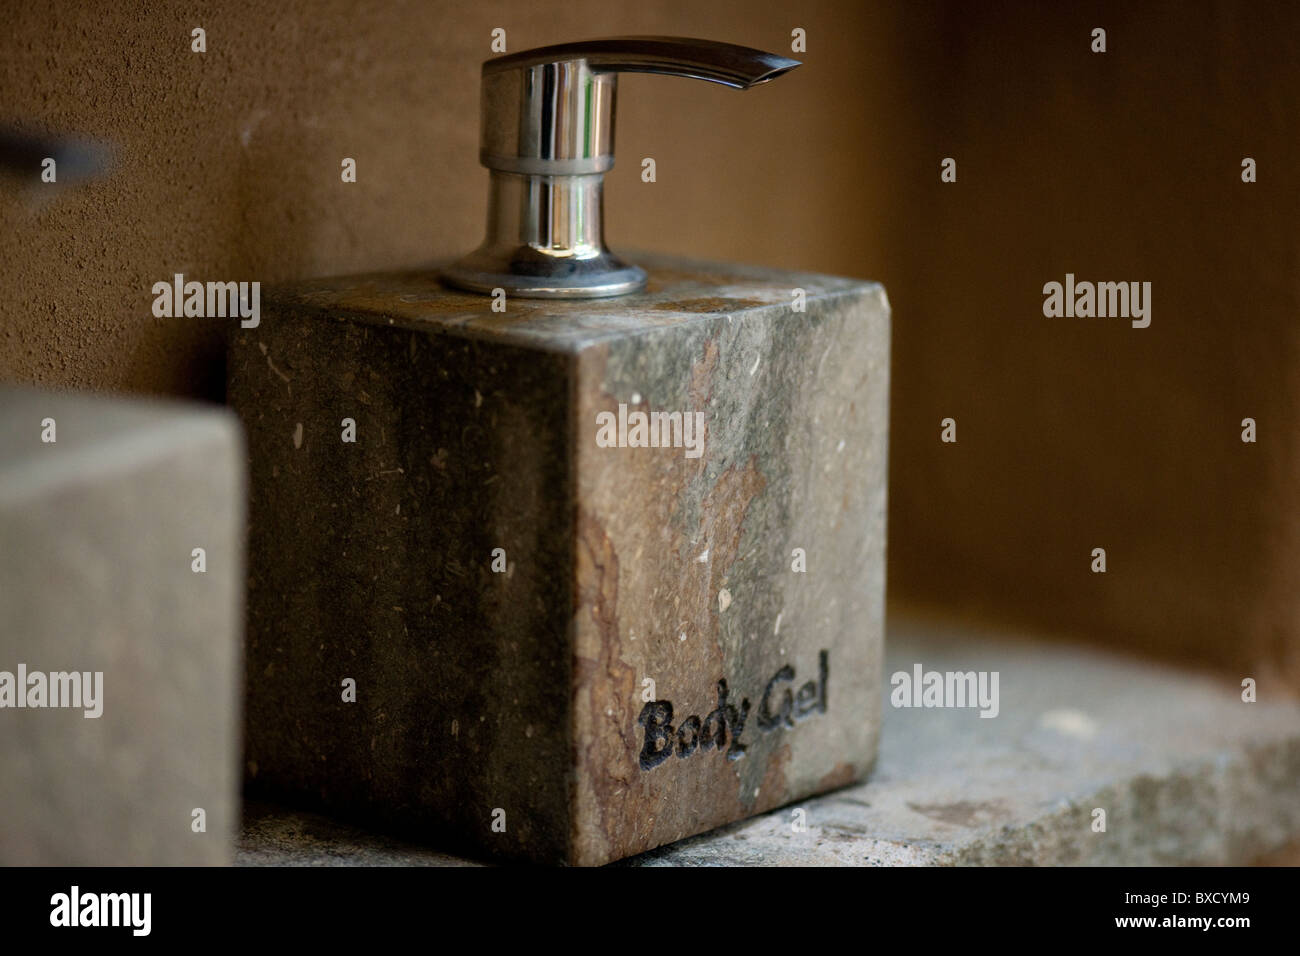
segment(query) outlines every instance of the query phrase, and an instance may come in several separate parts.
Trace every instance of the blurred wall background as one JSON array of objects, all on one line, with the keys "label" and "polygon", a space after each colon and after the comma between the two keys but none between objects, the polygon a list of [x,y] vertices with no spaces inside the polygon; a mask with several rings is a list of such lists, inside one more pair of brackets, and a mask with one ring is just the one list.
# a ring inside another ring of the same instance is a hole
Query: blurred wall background
[{"label": "blurred wall background", "polygon": [[[0,38],[0,123],[28,132],[77,133],[116,142],[120,160],[113,177],[63,192],[10,179],[0,192],[0,379],[30,383],[222,398],[221,322],[153,318],[151,284],[181,271],[189,278],[263,280],[415,266],[471,249],[482,236],[488,174],[477,165],[478,73],[494,27],[506,28],[509,50],[604,35],[651,33],[704,36],[788,53],[792,28],[807,30],[806,65],[784,80],[746,93],[663,77],[627,76],[620,83],[617,168],[607,177],[607,230],[613,245],[880,279],[895,308],[889,546],[891,602],[1136,649],[1300,689],[1300,491],[1294,478],[1300,434],[1297,139],[1300,63],[1292,57],[1300,6],[1239,3],[948,3],[604,2],[217,3],[108,5],[69,1],[9,8]],[[1044,318],[1042,286],[1070,272],[1082,280],[1152,282],[1152,326],[1137,330],[1121,319]],[[640,182],[640,158],[656,158],[658,182]],[[358,182],[340,182],[341,158],[357,159]],[[1092,548],[1106,548],[1108,573],[1091,573]],[[942,418],[956,419],[958,442],[940,443]],[[206,29],[207,53],[190,52],[192,27]],[[1242,418],[1257,419],[1258,442],[1240,441]],[[940,182],[942,158],[957,160],[957,183]],[[1107,53],[1090,52],[1094,27],[1107,30]],[[1258,161],[1258,182],[1240,181],[1245,156]]]}]

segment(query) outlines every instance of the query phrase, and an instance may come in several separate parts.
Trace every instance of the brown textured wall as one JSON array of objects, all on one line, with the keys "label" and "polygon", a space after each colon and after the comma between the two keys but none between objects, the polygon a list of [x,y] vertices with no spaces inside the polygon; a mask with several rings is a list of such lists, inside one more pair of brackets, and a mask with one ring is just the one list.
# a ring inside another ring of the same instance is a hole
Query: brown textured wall
[{"label": "brown textured wall", "polygon": [[[633,75],[621,83],[617,168],[610,174],[607,225],[613,244],[880,279],[895,310],[890,559],[892,597],[1057,630],[1300,683],[1300,528],[1294,480],[1300,401],[1296,382],[1300,200],[1295,178],[1300,69],[1292,55],[1300,8],[1279,4],[692,3],[310,3],[143,5],[141,13],[90,2],[20,6],[0,33],[0,121],[31,131],[76,131],[117,141],[122,161],[113,178],[56,195],[7,180],[0,189],[0,379],[219,397],[223,379],[219,325],[150,315],[151,283],[179,271],[197,279],[279,279],[420,264],[469,249],[481,237],[487,174],[476,164],[477,74],[493,26],[506,27],[511,50],[569,39],[636,32],[708,36],[783,51],[794,25],[809,31],[805,67],[748,94],[681,80]],[[1116,320],[1043,318],[1041,286],[1069,272],[1088,279],[1152,281],[1153,323],[1141,331]],[[189,53],[191,26],[207,28],[209,52]],[[340,183],[341,157],[358,159],[359,183]],[[639,182],[640,157],[657,158],[658,183]],[[1109,573],[1089,573],[1091,548],[1107,548]],[[939,443],[939,420],[958,420],[958,444]],[[940,184],[939,160],[958,159],[958,183]],[[1093,26],[1108,29],[1108,53],[1088,51]],[[1244,416],[1259,420],[1259,443],[1239,442]],[[1240,182],[1242,156],[1259,160],[1259,182]]]},{"label": "brown textured wall", "polygon": [[[1300,206],[1296,145],[1300,114],[1299,7],[1292,4],[909,4],[898,29],[911,109],[885,172],[895,188],[881,273],[896,307],[890,588],[898,595],[1234,669],[1276,692],[1278,675],[1300,687],[1300,484],[1295,480],[1300,433]],[[1137,330],[1121,319],[1043,317],[1043,284],[1071,273],[1088,280],[1152,281],[1151,327]],[[1097,25],[1108,30],[1108,53],[1090,53],[1090,32]],[[958,443],[940,443],[940,420],[949,415],[958,422]],[[940,158],[958,159],[958,183],[940,183]],[[1107,549],[1108,573],[1090,573],[1092,548]],[[1241,160],[1257,159],[1258,183],[1241,182]],[[1258,443],[1240,441],[1245,416],[1258,420]]]}]

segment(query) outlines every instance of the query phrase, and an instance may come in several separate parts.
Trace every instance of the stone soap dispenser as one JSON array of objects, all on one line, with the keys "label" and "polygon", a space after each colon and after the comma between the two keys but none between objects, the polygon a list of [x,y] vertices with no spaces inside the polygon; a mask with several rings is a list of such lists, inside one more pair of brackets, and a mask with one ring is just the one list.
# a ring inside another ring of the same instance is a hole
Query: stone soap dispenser
[{"label": "stone soap dispenser", "polygon": [[[306,281],[266,298],[259,327],[236,332],[230,359],[229,398],[248,428],[251,480],[246,762],[250,790],[477,855],[586,865],[609,862],[861,779],[873,765],[880,728],[888,402],[889,305],[878,283],[647,255],[626,263],[604,247],[601,179],[612,163],[617,74],[632,71],[694,77],[746,90],[795,68],[795,61],[739,46],[698,40],[648,37],[589,41],[509,55],[483,64],[481,159],[492,177],[487,239],[477,251],[443,269]],[[735,229],[746,229],[746,209],[735,208]]]}]

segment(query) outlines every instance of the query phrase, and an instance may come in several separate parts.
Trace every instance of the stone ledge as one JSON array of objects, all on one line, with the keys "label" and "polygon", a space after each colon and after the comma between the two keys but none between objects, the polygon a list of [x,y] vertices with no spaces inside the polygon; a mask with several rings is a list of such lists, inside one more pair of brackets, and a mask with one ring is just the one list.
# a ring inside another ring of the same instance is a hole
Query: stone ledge
[{"label": "stone ledge", "polygon": [[[239,728],[246,493],[241,430],[233,414],[215,406],[83,392],[0,386],[0,678],[5,686],[0,724],[0,865],[228,865],[239,828]],[[199,834],[190,828],[200,810],[205,825]],[[22,672],[41,677],[30,687]]]},{"label": "stone ledge", "polygon": [[[1242,703],[1239,679],[1199,674],[1077,646],[1031,641],[915,621],[890,624],[886,674],[922,664],[926,671],[999,671],[1000,708],[996,719],[981,718],[976,709],[886,709],[879,764],[869,782],[797,805],[806,811],[807,831],[794,833],[792,806],[645,854],[620,865],[1139,865],[1242,864],[1282,852],[1300,836],[1300,702],[1270,699],[1270,686],[1260,687],[1261,703]],[[470,862],[367,833],[309,814],[260,806],[249,809],[236,863],[243,865],[461,865]],[[1092,832],[1092,810],[1106,809],[1106,833]]]}]

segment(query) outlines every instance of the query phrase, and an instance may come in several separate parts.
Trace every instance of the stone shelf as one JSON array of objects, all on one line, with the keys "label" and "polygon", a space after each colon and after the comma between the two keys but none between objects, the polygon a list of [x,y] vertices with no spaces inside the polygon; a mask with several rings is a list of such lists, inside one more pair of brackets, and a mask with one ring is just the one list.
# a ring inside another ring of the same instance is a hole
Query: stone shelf
[{"label": "stone shelf", "polygon": [[[977,709],[900,709],[886,703],[883,740],[877,769],[866,782],[644,854],[617,865],[1138,865],[1239,864],[1282,859],[1300,838],[1300,701],[1273,697],[1274,687],[1262,681],[1255,704],[1241,701],[1240,677],[1198,673],[1076,645],[1039,641],[911,619],[890,622],[886,672],[911,671],[998,671],[999,714],[981,719]],[[475,865],[469,861],[362,831],[312,814],[250,804],[237,857],[239,865]],[[1106,810],[1106,832],[1093,832],[1096,808]],[[795,807],[805,810],[806,831],[794,832]]]}]

